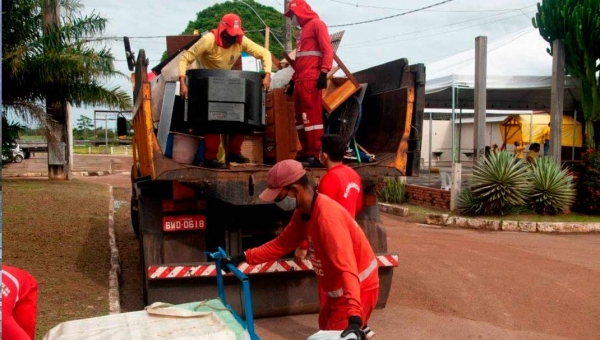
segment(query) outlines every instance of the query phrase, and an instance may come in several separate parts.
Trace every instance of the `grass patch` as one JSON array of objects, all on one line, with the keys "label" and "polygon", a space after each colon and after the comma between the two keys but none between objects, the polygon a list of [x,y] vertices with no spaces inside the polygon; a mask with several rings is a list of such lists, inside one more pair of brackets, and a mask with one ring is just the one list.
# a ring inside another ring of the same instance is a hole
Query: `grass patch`
[{"label": "grass patch", "polygon": [[3,262],[25,269],[35,277],[39,283],[38,300],[38,315],[36,339],[42,339],[46,332],[58,324],[65,321],[104,315],[108,314],[108,276],[110,255],[107,232],[107,218],[109,197],[107,187],[103,185],[79,181],[64,182],[41,180],[5,180],[3,184]]},{"label": "grass patch", "polygon": [[[104,146],[74,146],[73,149],[74,154],[111,154],[111,146],[108,147],[108,149]],[[112,146],[113,155],[131,155],[132,151],[130,146],[127,147],[119,145],[120,146]]]}]

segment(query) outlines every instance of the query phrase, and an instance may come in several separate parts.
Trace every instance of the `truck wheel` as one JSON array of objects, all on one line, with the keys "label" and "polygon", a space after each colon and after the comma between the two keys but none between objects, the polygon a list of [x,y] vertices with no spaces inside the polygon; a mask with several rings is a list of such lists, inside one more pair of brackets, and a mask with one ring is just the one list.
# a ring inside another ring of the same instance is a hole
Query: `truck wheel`
[{"label": "truck wheel", "polygon": [[28,150],[23,150],[24,154],[24,158],[27,159],[29,159],[31,156],[31,152]]},{"label": "truck wheel", "polygon": [[132,195],[130,205],[130,210],[131,222],[133,230],[137,238],[138,237],[139,239],[139,217],[138,204],[137,200],[134,195]]},{"label": "truck wheel", "polygon": [[20,155],[16,155],[14,158],[14,162],[17,163],[21,163],[23,161],[23,157]]},{"label": "truck wheel", "polygon": [[134,174],[135,166],[132,166],[131,173],[131,177],[132,193],[130,205],[130,212],[132,227],[134,232],[137,238],[138,236],[139,239],[139,216],[138,201],[136,197],[135,191],[134,178]]}]

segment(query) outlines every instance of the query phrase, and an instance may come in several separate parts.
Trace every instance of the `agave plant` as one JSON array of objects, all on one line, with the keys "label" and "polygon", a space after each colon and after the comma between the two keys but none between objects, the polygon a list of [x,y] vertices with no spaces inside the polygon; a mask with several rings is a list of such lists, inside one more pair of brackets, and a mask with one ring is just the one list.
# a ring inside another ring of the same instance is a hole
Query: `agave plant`
[{"label": "agave plant", "polygon": [[525,205],[531,188],[529,180],[529,167],[524,165],[521,161],[506,151],[491,153],[491,154],[484,158],[479,159],[473,170],[471,191],[474,197],[481,202],[483,213],[488,214],[507,214],[512,208]]},{"label": "agave plant", "polygon": [[535,160],[531,171],[532,190],[528,200],[534,211],[544,214],[555,214],[571,207],[574,203],[576,195],[575,185],[568,174],[567,170],[563,170],[560,165],[553,159],[549,157],[542,157]]},{"label": "agave plant", "polygon": [[462,215],[477,215],[483,213],[483,205],[481,201],[474,196],[470,189],[466,189],[462,190],[457,198],[457,212]]}]

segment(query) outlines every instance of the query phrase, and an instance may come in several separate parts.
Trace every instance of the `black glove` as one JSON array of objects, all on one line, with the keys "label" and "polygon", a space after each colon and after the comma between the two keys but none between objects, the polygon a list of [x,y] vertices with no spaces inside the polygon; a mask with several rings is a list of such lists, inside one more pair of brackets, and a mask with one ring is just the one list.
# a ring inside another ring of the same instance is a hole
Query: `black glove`
[{"label": "black glove", "polygon": [[351,334],[357,335],[356,336],[358,340],[363,340],[367,339],[365,334],[362,330],[362,321],[361,317],[357,316],[351,316],[348,320],[348,327],[342,332],[341,336],[342,338]]},{"label": "black glove", "polygon": [[290,80],[290,82],[288,84],[287,88],[284,93],[287,96],[292,96],[294,91],[294,87],[295,83],[294,80]]},{"label": "black glove", "polygon": [[321,72],[317,81],[316,87],[318,88],[316,89],[325,89],[327,86],[327,73],[325,72]]},{"label": "black glove", "polygon": [[241,263],[246,261],[246,257],[244,252],[241,252],[243,253],[234,256],[230,256],[226,257],[221,260],[221,267],[226,273],[230,273],[229,267],[228,269],[227,264],[231,264],[235,266],[236,267]]}]

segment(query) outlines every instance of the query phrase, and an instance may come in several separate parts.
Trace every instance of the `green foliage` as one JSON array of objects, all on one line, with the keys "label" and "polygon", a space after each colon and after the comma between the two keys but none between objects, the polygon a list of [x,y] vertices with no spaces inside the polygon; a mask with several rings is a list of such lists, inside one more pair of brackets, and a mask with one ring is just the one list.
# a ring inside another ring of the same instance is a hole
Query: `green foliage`
[{"label": "green foliage", "polygon": [[[6,116],[5,112],[3,112],[1,122],[2,120],[2,155],[8,154],[8,153],[16,144],[17,139],[19,138],[19,133],[25,128],[20,124],[16,122],[9,122]],[[2,165],[5,166],[7,162],[2,162]]]},{"label": "green foliage", "polygon": [[[254,12],[250,8],[239,1],[228,1],[222,3],[216,4],[197,13],[195,20],[189,22],[182,35],[192,34],[194,30],[198,30],[200,34],[215,29],[223,15],[229,13],[234,13],[241,17],[243,27],[246,32],[246,36],[258,44],[264,47],[264,32],[265,26]],[[251,6],[271,29],[271,34],[274,35],[283,43],[284,39],[283,31],[284,19],[283,14],[279,11],[269,6],[265,6],[252,0],[243,0],[243,2]],[[282,57],[283,49],[271,35],[270,44],[270,50],[273,55],[278,58]],[[163,59],[166,59],[167,55],[163,54]]]},{"label": "green foliage", "polygon": [[[15,113],[27,121],[35,120],[48,127],[45,103],[66,102],[76,106],[89,105],[97,106],[102,105],[127,109],[132,105],[128,92],[114,88],[106,88],[105,81],[117,76],[125,76],[114,68],[114,58],[109,49],[93,38],[103,33],[107,20],[95,13],[88,15],[82,15],[79,0],[60,0],[61,24],[45,35],[42,28],[42,7],[49,0],[7,0],[2,2],[2,70],[3,82],[11,85],[3,87],[3,107]],[[93,37],[88,40],[83,37]]]},{"label": "green foliage", "polygon": [[499,214],[503,215],[509,212],[513,207],[525,205],[526,200],[530,190],[530,186],[528,180],[528,168],[518,159],[505,150],[501,152],[492,153],[487,157],[479,159],[473,170],[471,192],[482,204],[483,213],[488,214]]},{"label": "green foliage", "polygon": [[388,179],[386,178],[384,181],[384,185],[382,189],[378,193],[379,198],[386,203],[398,204],[402,203],[406,201],[406,190],[405,183],[398,178]]},{"label": "green foliage", "polygon": [[594,214],[600,214],[600,149],[588,149],[583,156],[582,162],[580,168],[578,182],[578,206],[586,212]]},{"label": "green foliage", "polygon": [[483,202],[479,199],[475,197],[469,188],[468,188],[461,191],[457,199],[457,210],[459,214],[464,215],[475,215],[482,214],[484,210],[483,207]]},{"label": "green foliage", "polygon": [[539,30],[541,36],[551,44],[548,53],[552,54],[552,42],[557,39],[564,41],[565,59],[565,65],[567,73],[580,79],[582,98],[581,102],[586,122],[586,145],[593,146],[594,128],[592,122],[600,120],[600,77],[598,73],[600,69],[600,1],[596,0],[543,0],[542,4],[538,4],[538,12],[532,20],[533,26]]},{"label": "green foliage", "polygon": [[571,207],[575,200],[576,192],[574,184],[568,175],[567,170],[563,170],[560,165],[552,157],[540,157],[533,162],[532,170],[530,175],[532,184],[531,193],[528,198],[529,206],[536,212],[542,214],[555,214],[563,211]]}]

